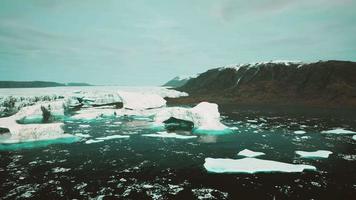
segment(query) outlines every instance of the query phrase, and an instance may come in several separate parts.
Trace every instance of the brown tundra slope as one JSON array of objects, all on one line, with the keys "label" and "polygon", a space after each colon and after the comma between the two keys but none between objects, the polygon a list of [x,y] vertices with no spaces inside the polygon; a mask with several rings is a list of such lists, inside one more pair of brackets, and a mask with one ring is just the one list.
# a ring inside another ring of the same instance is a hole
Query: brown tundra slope
[{"label": "brown tundra slope", "polygon": [[329,107],[356,107],[356,62],[342,61],[320,61],[313,63],[289,62],[269,62],[241,65],[211,69],[190,80],[184,86],[175,89],[191,94],[191,96],[177,99],[168,99],[168,104],[194,104],[201,101],[209,101],[221,104],[252,105],[303,105]]}]

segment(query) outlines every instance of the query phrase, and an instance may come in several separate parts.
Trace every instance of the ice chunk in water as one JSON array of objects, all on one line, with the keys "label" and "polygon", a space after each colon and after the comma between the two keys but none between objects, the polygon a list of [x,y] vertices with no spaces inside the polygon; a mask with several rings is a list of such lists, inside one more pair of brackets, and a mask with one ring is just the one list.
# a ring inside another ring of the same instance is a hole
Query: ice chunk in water
[{"label": "ice chunk in water", "polygon": [[163,109],[155,115],[155,124],[162,125],[164,121],[169,120],[167,119],[173,118],[193,122],[195,129],[200,130],[217,130],[215,131],[227,130],[228,128],[220,122],[220,114],[218,110],[218,105],[213,103],[203,102],[192,108],[187,108],[175,107],[167,108]]},{"label": "ice chunk in water", "polygon": [[239,156],[250,157],[255,157],[265,155],[265,153],[261,152],[256,152],[246,149],[243,150],[238,153]]},{"label": "ice chunk in water", "polygon": [[251,173],[268,172],[284,172],[288,173],[295,172],[302,172],[305,170],[316,170],[316,167],[310,165],[298,164],[292,164],[275,161],[269,160],[265,160],[254,158],[233,159],[215,158],[206,158],[205,161],[204,166],[207,171],[217,173],[248,173],[253,174]]},{"label": "ice chunk in water", "polygon": [[185,139],[190,139],[198,137],[194,135],[179,135],[175,133],[170,133],[163,131],[165,132],[157,132],[157,134],[144,134],[141,136],[150,137],[155,137],[168,138]]},{"label": "ice chunk in water", "polygon": [[302,130],[297,130],[299,131],[294,131],[295,134],[305,134],[306,132]]},{"label": "ice chunk in water", "polygon": [[318,150],[316,151],[309,152],[307,151],[296,151],[295,153],[299,155],[304,158],[328,158],[331,153],[332,155],[332,152],[330,151],[322,150]]},{"label": "ice chunk in water", "polygon": [[335,129],[324,131],[320,132],[322,133],[331,134],[356,134],[356,132],[348,130],[341,128],[337,128]]},{"label": "ice chunk in water", "polygon": [[110,135],[112,136],[99,137],[95,139],[98,140],[106,140],[117,139],[124,138],[128,138],[131,136],[125,135]]},{"label": "ice chunk in water", "polygon": [[91,139],[84,142],[87,144],[89,144],[102,142],[105,140],[101,140]]}]

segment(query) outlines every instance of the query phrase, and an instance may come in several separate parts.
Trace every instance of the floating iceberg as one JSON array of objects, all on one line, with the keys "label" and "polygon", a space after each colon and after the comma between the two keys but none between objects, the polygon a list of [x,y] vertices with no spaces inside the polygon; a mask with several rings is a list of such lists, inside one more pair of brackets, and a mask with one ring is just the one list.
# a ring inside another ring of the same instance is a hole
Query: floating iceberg
[{"label": "floating iceberg", "polygon": [[172,118],[193,122],[195,130],[203,130],[218,131],[225,130],[228,128],[220,122],[220,114],[218,110],[218,105],[213,103],[203,102],[192,108],[186,108],[176,107],[166,108],[157,113],[154,117],[155,124],[159,126],[164,125],[164,122]]},{"label": "floating iceberg", "polygon": [[156,94],[145,94],[130,92],[119,91],[118,93],[122,99],[123,105],[123,107],[127,109],[138,110],[149,109],[162,107],[166,105],[166,100],[165,100],[160,96]]},{"label": "floating iceberg", "polygon": [[348,130],[341,128],[337,128],[332,130],[323,131],[320,133],[331,134],[356,134],[356,132]]},{"label": "floating iceberg", "polygon": [[330,151],[322,150],[319,150],[311,152],[303,151],[296,151],[294,152],[300,156],[300,157],[307,158],[328,158],[331,153],[332,155],[332,152]]},{"label": "floating iceberg", "polygon": [[305,170],[316,170],[316,167],[310,165],[296,164],[292,164],[275,161],[258,159],[256,158],[230,159],[215,158],[206,158],[205,161],[204,166],[207,171],[217,173],[248,173],[250,174],[262,172],[284,172],[288,173],[295,172],[302,172]]},{"label": "floating iceberg", "polygon": [[63,128],[62,130],[63,123],[57,123],[35,124],[18,124],[17,121],[21,119],[28,117],[26,116],[42,115],[41,106],[51,107],[51,114],[55,113],[58,114],[63,114],[63,101],[56,101],[54,102],[42,102],[35,105],[22,108],[18,113],[9,117],[4,118],[0,118],[1,127],[9,129],[9,134],[3,134],[1,138],[0,143],[11,143],[32,142],[42,140],[52,140],[62,138],[76,137],[72,135],[64,133]]},{"label": "floating iceberg", "polygon": [[157,132],[157,134],[143,134],[141,135],[147,137],[151,137],[168,138],[184,139],[188,139],[197,138],[197,136],[191,135],[179,135],[175,133],[169,133],[165,131],[163,132]]},{"label": "floating iceberg", "polygon": [[265,155],[265,153],[261,152],[256,152],[246,149],[243,150],[238,153],[239,156],[250,157],[255,157]]},{"label": "floating iceberg", "polygon": [[294,131],[295,134],[305,134],[306,132],[302,130],[297,130],[299,131]]}]

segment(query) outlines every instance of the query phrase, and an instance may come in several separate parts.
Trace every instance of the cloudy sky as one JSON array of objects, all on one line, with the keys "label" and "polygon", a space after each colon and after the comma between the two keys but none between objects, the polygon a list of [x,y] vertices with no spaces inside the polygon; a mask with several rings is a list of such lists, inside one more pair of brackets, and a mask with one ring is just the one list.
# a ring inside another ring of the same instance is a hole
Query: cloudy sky
[{"label": "cloudy sky", "polygon": [[238,63],[275,60],[290,60],[313,61],[332,59],[356,61],[356,0],[182,0],[25,0],[0,0],[0,80],[42,80],[64,82],[87,82],[95,84],[136,85],[160,85],[176,75],[187,75],[202,72],[209,68]]}]

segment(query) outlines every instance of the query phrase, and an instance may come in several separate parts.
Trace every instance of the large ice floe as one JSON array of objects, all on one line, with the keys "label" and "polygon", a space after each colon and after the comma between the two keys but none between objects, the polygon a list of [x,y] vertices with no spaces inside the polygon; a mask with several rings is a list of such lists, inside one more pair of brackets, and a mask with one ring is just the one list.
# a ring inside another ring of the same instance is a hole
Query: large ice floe
[{"label": "large ice floe", "polygon": [[292,164],[275,161],[269,160],[265,160],[254,158],[233,159],[217,158],[206,158],[205,161],[204,166],[207,171],[215,173],[246,173],[250,174],[264,172],[282,172],[287,173],[298,172],[302,172],[305,170],[316,170],[316,167],[310,165],[298,164]]},{"label": "large ice floe", "polygon": [[154,117],[154,123],[158,126],[163,126],[164,122],[172,118],[193,122],[195,131],[219,131],[228,130],[227,127],[220,122],[220,114],[218,110],[218,105],[213,103],[202,102],[192,108],[172,107],[163,109],[157,113]]},{"label": "large ice floe", "polygon": [[356,134],[356,132],[348,130],[341,128],[335,128],[335,129],[324,131],[320,132],[322,133],[329,134]]},{"label": "large ice floe", "polygon": [[295,151],[296,154],[303,158],[328,158],[331,153],[332,155],[332,152],[331,151],[323,150],[319,150],[310,152],[306,151]]},{"label": "large ice floe", "polygon": [[9,133],[2,134],[1,136],[0,143],[12,143],[29,142],[45,140],[51,140],[63,138],[76,138],[73,135],[64,133],[62,128],[63,124],[62,122],[51,123],[33,124],[20,124],[17,122],[25,119],[29,117],[37,117],[43,120],[42,117],[42,107],[49,109],[50,108],[52,115],[63,115],[63,101],[46,102],[42,102],[35,105],[22,108],[18,113],[9,117],[4,118],[0,118],[0,127],[8,129]]}]

